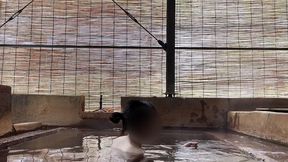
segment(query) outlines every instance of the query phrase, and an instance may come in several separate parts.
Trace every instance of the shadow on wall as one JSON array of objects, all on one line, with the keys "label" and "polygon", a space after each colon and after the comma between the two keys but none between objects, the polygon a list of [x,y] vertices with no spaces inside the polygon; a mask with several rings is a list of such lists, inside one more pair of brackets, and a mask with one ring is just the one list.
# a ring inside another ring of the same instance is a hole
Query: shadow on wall
[{"label": "shadow on wall", "polygon": [[163,127],[167,127],[208,128],[227,128],[227,113],[230,111],[253,111],[257,108],[264,107],[287,107],[288,103],[288,99],[262,98],[198,98],[175,98],[141,97],[123,97],[121,103],[123,110],[126,104],[129,100],[134,99],[145,100],[154,104],[158,111],[161,117]]},{"label": "shadow on wall", "polygon": [[196,128],[226,128],[226,115],[228,111],[228,100],[223,101],[218,99],[206,99],[184,98],[155,98],[157,97],[149,98],[144,98],[126,97],[122,99],[122,106],[124,107],[128,100],[135,99],[145,100],[154,104],[158,111],[160,115],[162,124],[163,127],[167,127]]},{"label": "shadow on wall", "polygon": [[11,87],[2,85],[0,85],[0,136],[4,135],[12,131],[11,110]]},{"label": "shadow on wall", "polygon": [[0,150],[0,156],[1,154],[0,159],[1,162],[6,162],[7,160],[7,156],[9,151],[7,150],[9,149],[3,149],[5,150]]}]

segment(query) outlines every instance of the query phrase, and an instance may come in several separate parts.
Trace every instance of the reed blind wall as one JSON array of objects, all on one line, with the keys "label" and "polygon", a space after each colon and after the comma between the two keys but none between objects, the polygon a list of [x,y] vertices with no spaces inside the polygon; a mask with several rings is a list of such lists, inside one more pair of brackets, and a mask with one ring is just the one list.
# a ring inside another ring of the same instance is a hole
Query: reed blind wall
[{"label": "reed blind wall", "polygon": [[[95,110],[99,108],[100,95],[103,95],[103,108],[119,108],[121,96],[164,96],[165,90],[165,77],[166,69],[165,52],[159,48],[157,43],[109,0],[35,0],[30,6],[25,9],[19,17],[9,23],[0,30],[0,84],[13,86],[13,93],[30,94],[75,95],[86,95],[86,110]],[[287,97],[288,77],[288,57],[286,48],[288,44],[288,0],[178,0],[176,8],[176,90],[177,96],[190,97]],[[165,42],[166,18],[166,0],[117,0],[121,5],[129,11],[146,27],[160,39]],[[0,22],[3,22],[19,9],[30,2],[25,0],[9,0],[0,2]]]}]

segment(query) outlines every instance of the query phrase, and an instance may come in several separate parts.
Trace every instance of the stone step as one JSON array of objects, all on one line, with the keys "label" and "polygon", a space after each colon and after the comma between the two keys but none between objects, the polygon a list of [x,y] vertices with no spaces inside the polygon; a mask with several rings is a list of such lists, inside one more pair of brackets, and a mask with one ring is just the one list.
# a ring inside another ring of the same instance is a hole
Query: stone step
[{"label": "stone step", "polygon": [[24,122],[26,123],[21,123],[13,124],[13,126],[16,131],[17,132],[21,132],[32,131],[38,129],[42,127],[42,123],[38,122]]}]

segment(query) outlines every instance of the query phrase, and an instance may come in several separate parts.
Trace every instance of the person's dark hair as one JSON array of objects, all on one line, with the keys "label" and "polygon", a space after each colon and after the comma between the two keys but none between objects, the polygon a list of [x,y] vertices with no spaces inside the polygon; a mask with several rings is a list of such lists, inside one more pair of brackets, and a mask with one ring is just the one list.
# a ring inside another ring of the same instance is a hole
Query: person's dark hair
[{"label": "person's dark hair", "polygon": [[120,112],[113,113],[111,117],[110,118],[111,121],[116,124],[120,123],[121,120],[122,122],[123,127],[122,129],[122,133],[123,135],[125,131],[134,131],[140,129],[151,120],[158,116],[157,112],[154,106],[148,102],[144,101],[135,100],[131,100],[127,105],[125,108],[123,113],[118,113]]}]

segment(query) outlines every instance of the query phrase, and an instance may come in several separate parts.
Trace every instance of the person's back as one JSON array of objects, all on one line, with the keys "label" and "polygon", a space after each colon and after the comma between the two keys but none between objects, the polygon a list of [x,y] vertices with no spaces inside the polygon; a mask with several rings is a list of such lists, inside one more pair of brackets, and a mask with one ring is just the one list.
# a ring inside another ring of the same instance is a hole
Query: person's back
[{"label": "person's back", "polygon": [[129,102],[123,113],[113,113],[110,119],[113,123],[118,123],[122,120],[123,127],[122,132],[122,136],[125,132],[129,135],[119,137],[113,140],[112,148],[112,152],[113,156],[117,156],[122,159],[129,162],[139,162],[150,161],[144,158],[144,150],[141,148],[143,144],[149,142],[154,139],[158,132],[159,126],[158,114],[154,106],[147,102],[134,100]]},{"label": "person's back", "polygon": [[122,136],[113,140],[112,148],[113,156],[116,156],[122,159],[129,161],[134,161],[138,159],[140,159],[139,160],[144,158],[144,150],[140,147],[138,147],[132,143],[129,137],[130,136]]}]

